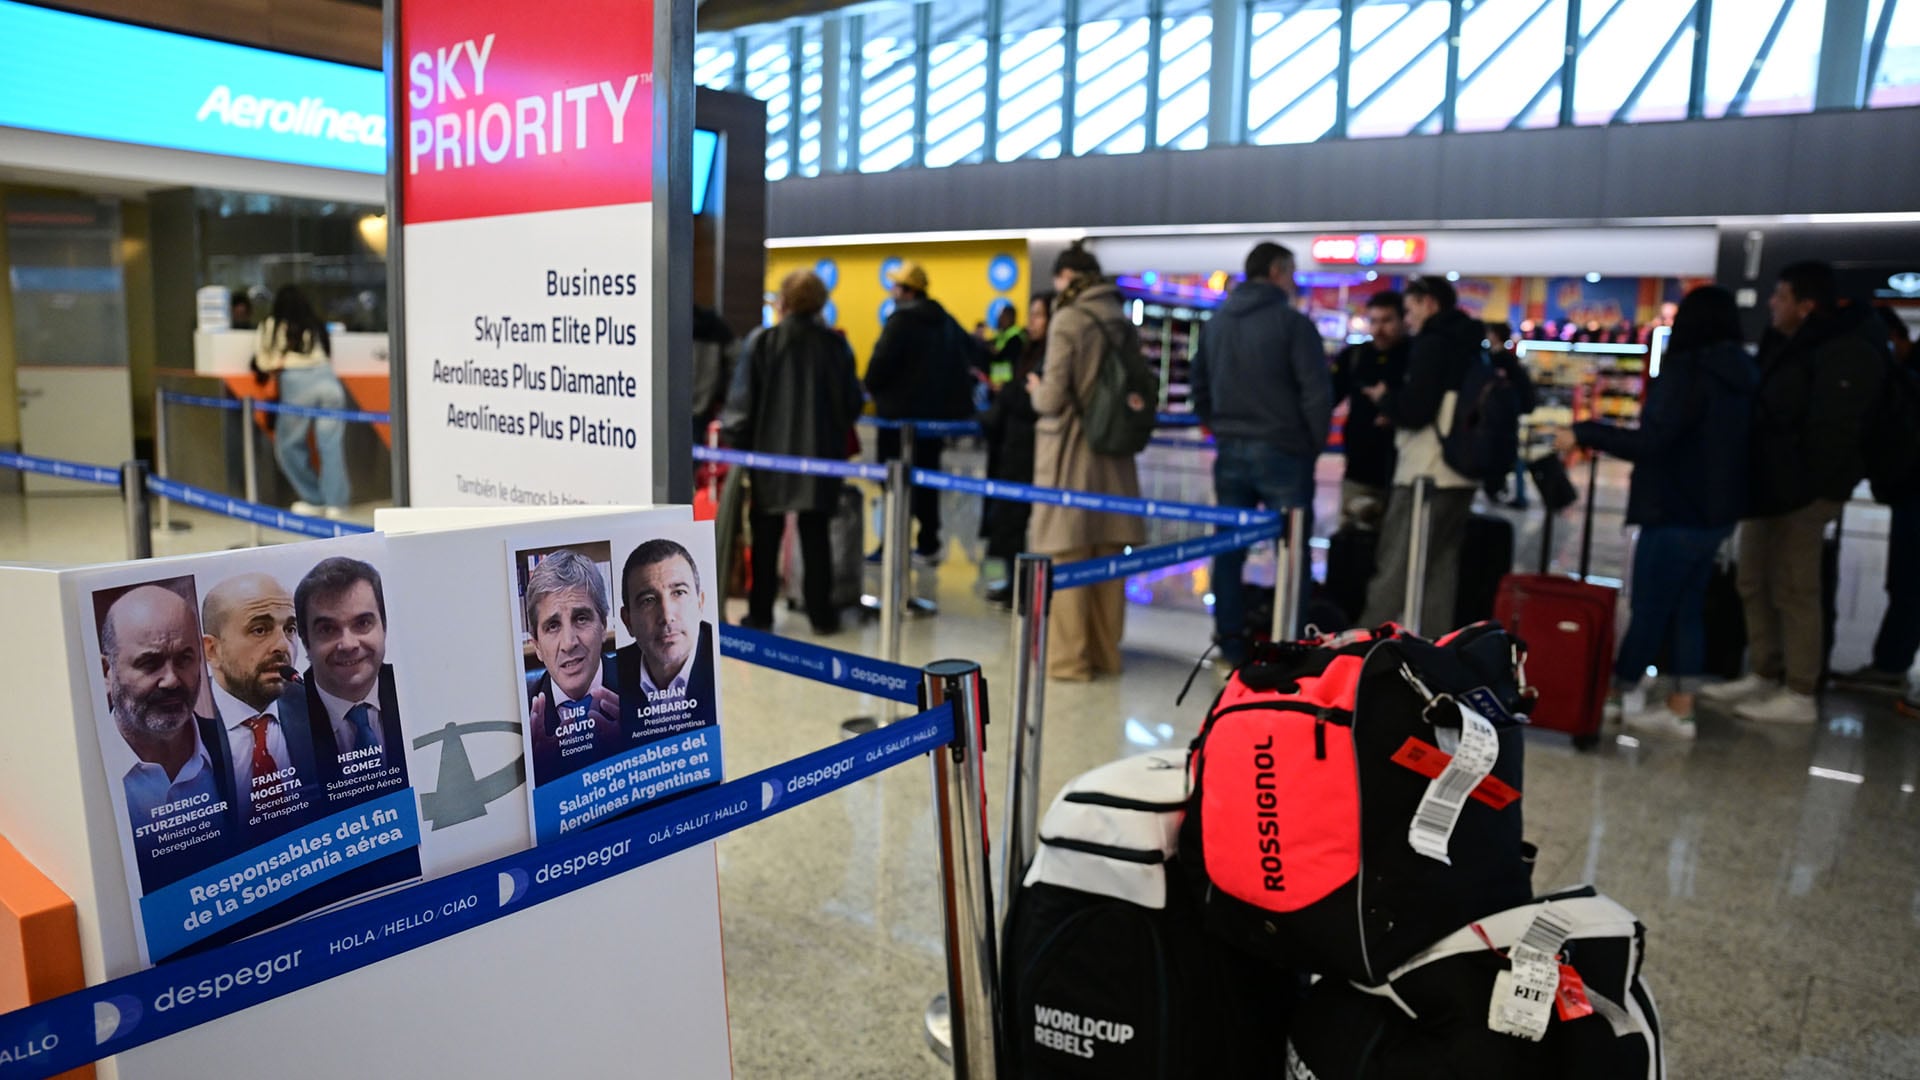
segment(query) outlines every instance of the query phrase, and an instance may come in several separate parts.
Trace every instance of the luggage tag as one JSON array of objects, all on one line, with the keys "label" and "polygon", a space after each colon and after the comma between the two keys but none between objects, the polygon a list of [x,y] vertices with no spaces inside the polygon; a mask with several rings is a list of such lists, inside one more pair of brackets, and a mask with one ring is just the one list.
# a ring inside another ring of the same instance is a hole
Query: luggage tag
[{"label": "luggage tag", "polygon": [[[1410,735],[1390,759],[1394,763],[1432,780],[1440,776],[1452,756],[1441,749]],[[1522,793],[1497,777],[1489,775],[1472,790],[1472,798],[1496,810],[1503,810],[1521,797]]]},{"label": "luggage tag", "polygon": [[1451,866],[1448,846],[1465,803],[1491,772],[1499,754],[1499,741],[1492,724],[1485,716],[1463,702],[1456,702],[1461,720],[1457,746],[1447,750],[1453,755],[1438,777],[1430,782],[1411,820],[1408,835],[1410,846],[1422,855]]},{"label": "luggage tag", "polygon": [[1456,695],[1457,700],[1471,707],[1498,725],[1512,726],[1526,723],[1523,719],[1516,717],[1490,688],[1484,686]]},{"label": "luggage tag", "polygon": [[1559,982],[1556,998],[1557,1013],[1563,1022],[1570,1022],[1593,1014],[1595,1010],[1586,992],[1583,979],[1571,965],[1560,963],[1559,968]]},{"label": "luggage tag", "polygon": [[1559,966],[1553,954],[1545,953],[1524,944],[1517,944],[1508,952],[1512,968],[1498,972],[1490,1002],[1488,1024],[1489,1030],[1538,1042],[1545,1036],[1554,1008],[1559,976]]}]

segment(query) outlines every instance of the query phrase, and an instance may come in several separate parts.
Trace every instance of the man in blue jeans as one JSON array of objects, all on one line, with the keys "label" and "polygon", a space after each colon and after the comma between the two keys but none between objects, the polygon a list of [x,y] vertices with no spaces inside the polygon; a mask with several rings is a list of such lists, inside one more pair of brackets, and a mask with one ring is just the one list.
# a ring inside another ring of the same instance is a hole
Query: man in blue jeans
[{"label": "man in blue jeans", "polygon": [[[1263,242],[1249,252],[1244,279],[1202,329],[1199,351],[1192,364],[1192,397],[1197,415],[1214,433],[1218,445],[1214,469],[1217,504],[1228,507],[1265,507],[1283,514],[1294,506],[1307,508],[1310,534],[1315,462],[1328,438],[1332,411],[1332,382],[1321,339],[1312,322],[1292,305],[1295,260],[1291,251],[1277,243]],[[1239,549],[1216,556],[1213,567],[1215,638],[1227,663],[1243,664],[1249,653],[1243,573],[1246,550]]]}]

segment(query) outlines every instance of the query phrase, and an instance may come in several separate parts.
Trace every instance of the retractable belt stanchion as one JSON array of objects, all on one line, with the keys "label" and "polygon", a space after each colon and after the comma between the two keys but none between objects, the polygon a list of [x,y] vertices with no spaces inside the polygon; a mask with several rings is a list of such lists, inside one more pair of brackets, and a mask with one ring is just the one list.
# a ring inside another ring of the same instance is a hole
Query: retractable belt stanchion
[{"label": "retractable belt stanchion", "polygon": [[[169,477],[169,429],[167,396],[164,390],[156,388],[154,396],[154,430],[155,440],[153,474],[164,480]],[[158,526],[163,531],[172,531],[175,527],[172,517],[172,502],[163,496],[158,498]],[[182,522],[181,529],[187,527]]]},{"label": "retractable belt stanchion", "polygon": [[1310,539],[1307,535],[1307,510],[1303,507],[1293,507],[1286,511],[1286,531],[1280,542],[1276,572],[1275,599],[1270,637],[1275,643],[1294,640],[1300,629],[1302,598],[1308,575],[1307,561]]},{"label": "retractable belt stanchion", "polygon": [[926,1016],[927,1037],[936,1052],[952,1063],[955,1080],[979,1080],[997,1077],[999,1062],[998,960],[991,877],[986,841],[984,729],[988,719],[984,680],[977,662],[947,659],[925,666],[920,699],[924,710],[952,703],[954,724],[954,743],[931,755],[949,988],[929,1005]]},{"label": "retractable belt stanchion", "polygon": [[1430,513],[1429,496],[1432,485],[1431,477],[1422,476],[1415,479],[1410,494],[1412,501],[1408,535],[1408,563],[1404,597],[1404,625],[1415,635],[1422,633],[1422,613],[1426,583],[1427,555],[1430,533]]},{"label": "retractable belt stanchion", "polygon": [[146,479],[147,465],[138,459],[125,462],[121,467],[121,488],[124,506],[129,560],[152,558],[152,542]]},{"label": "retractable belt stanchion", "polygon": [[1004,925],[1009,898],[1033,856],[1037,841],[1038,799],[1047,656],[1047,632],[1051,601],[1052,559],[1047,555],[1020,554],[1015,563],[1014,584],[1016,610],[1012,732],[1008,768],[1007,798],[1004,803],[1005,824],[1001,834],[998,924]]},{"label": "retractable belt stanchion", "polygon": [[[259,504],[256,438],[257,434],[255,401],[250,397],[241,398],[241,408],[244,496],[247,502]],[[257,547],[262,544],[263,536],[260,524],[253,522],[249,524],[250,544]]]}]

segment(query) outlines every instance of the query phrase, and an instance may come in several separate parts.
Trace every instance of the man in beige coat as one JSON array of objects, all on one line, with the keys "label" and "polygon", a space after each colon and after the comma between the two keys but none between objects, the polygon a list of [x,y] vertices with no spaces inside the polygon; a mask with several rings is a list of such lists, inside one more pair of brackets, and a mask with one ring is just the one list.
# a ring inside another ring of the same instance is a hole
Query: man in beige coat
[{"label": "man in beige coat", "polygon": [[[1124,314],[1117,289],[1104,279],[1095,256],[1075,246],[1061,253],[1054,264],[1054,284],[1059,296],[1048,330],[1044,371],[1028,376],[1028,388],[1039,419],[1036,431],[1034,483],[1041,486],[1137,497],[1140,487],[1134,457],[1096,454],[1086,440],[1080,406],[1093,389],[1106,348],[1106,335],[1135,334]],[[1125,619],[1124,582],[1115,580],[1058,592],[1053,600],[1050,627],[1048,677],[1085,682],[1100,674],[1119,674],[1121,667],[1120,643]],[[1143,520],[1127,515],[1035,505],[1030,526],[1030,549],[1053,557],[1057,564],[1118,554],[1127,546],[1145,542]]]}]

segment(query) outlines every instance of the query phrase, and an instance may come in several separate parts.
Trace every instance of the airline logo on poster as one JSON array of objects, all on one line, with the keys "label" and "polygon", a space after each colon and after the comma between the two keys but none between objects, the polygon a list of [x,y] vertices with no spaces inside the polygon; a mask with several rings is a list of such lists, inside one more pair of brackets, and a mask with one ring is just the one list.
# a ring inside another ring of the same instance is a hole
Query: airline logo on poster
[{"label": "airline logo on poster", "polygon": [[650,20],[634,17],[632,5],[601,0],[579,4],[561,21],[539,5],[495,0],[471,5],[411,3],[403,9],[405,118],[401,158],[408,223],[651,201],[653,125],[653,51]]}]

